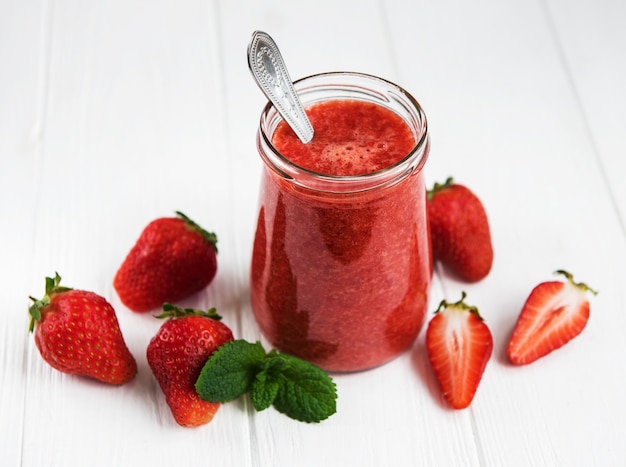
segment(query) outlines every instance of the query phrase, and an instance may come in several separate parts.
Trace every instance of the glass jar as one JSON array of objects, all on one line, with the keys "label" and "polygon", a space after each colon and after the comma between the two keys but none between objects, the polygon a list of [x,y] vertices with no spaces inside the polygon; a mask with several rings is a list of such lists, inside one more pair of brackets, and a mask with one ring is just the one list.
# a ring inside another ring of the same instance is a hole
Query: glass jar
[{"label": "glass jar", "polygon": [[[360,371],[380,365],[394,358],[411,346],[424,321],[432,272],[432,263],[423,168],[429,152],[429,139],[425,114],[416,100],[399,86],[375,76],[346,72],[335,72],[310,76],[294,83],[305,109],[319,102],[350,100],[376,104],[400,116],[414,136],[414,147],[404,158],[385,168],[360,175],[336,175],[321,173],[296,165],[274,147],[272,138],[282,118],[270,103],[263,110],[257,135],[258,151],[264,163],[261,185],[259,209],[251,265],[251,302],[254,314],[263,334],[276,349],[305,359],[330,372]],[[395,141],[382,141],[389,146]]]}]

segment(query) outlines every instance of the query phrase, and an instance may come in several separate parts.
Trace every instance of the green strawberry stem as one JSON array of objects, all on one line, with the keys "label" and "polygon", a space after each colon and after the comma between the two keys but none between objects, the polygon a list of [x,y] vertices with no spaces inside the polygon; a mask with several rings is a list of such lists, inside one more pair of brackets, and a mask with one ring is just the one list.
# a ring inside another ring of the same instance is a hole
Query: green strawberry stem
[{"label": "green strawberry stem", "polygon": [[162,305],[163,312],[158,315],[155,315],[155,318],[162,319],[168,318],[168,319],[185,317],[186,316],[201,316],[219,321],[223,318],[217,313],[215,307],[205,310],[190,308],[182,308],[167,302]]},{"label": "green strawberry stem", "polygon": [[195,230],[202,235],[205,240],[213,247],[216,253],[218,252],[217,245],[217,236],[215,233],[209,232],[203,228],[183,213],[179,211],[175,211],[176,215],[181,219],[191,228]]},{"label": "green strawberry stem", "polygon": [[41,322],[41,310],[50,304],[50,297],[54,294],[72,290],[72,288],[60,286],[61,277],[56,271],[54,278],[50,277],[45,277],[45,295],[40,299],[36,299],[31,296],[29,298],[34,302],[29,308],[30,321],[29,322],[29,332],[33,332],[35,326],[35,322]]},{"label": "green strawberry stem", "polygon": [[590,287],[586,284],[581,282],[577,283],[575,282],[572,274],[564,270],[557,270],[554,274],[559,274],[565,276],[570,284],[571,284],[585,292],[588,291],[592,293],[592,294],[597,296],[598,292]]},{"label": "green strawberry stem", "polygon": [[481,316],[477,307],[466,304],[464,300],[467,295],[465,291],[462,291],[462,295],[460,300],[456,302],[452,303],[446,301],[445,299],[441,301],[438,307],[435,311],[435,314],[447,308],[455,308],[461,310],[466,310],[476,315],[479,319],[484,320]]},{"label": "green strawberry stem", "polygon": [[427,197],[429,201],[432,200],[433,196],[438,192],[443,190],[444,189],[448,188],[454,184],[453,177],[449,176],[443,184],[436,182],[431,190],[427,190]]}]

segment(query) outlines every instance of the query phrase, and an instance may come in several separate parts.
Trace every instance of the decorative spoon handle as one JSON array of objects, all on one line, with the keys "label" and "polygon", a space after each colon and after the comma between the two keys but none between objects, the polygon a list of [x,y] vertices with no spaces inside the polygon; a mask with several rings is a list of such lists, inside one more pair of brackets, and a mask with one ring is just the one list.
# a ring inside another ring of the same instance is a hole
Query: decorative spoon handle
[{"label": "decorative spoon handle", "polygon": [[255,31],[248,46],[248,62],[249,68],[255,80],[265,95],[276,108],[281,116],[290,126],[302,142],[306,144],[313,138],[314,131],[294,87],[277,45],[269,35],[261,31]]}]

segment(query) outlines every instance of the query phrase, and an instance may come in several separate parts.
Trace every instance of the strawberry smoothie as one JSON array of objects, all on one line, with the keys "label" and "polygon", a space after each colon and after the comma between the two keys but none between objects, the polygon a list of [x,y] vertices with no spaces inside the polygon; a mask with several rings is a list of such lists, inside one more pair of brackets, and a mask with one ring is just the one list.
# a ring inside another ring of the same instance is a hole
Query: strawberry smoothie
[{"label": "strawberry smoothie", "polygon": [[[432,267],[426,208],[426,191],[422,169],[429,150],[425,119],[418,106],[420,121],[413,116],[406,117],[368,98],[341,95],[309,104],[302,98],[316,135],[308,145],[302,144],[285,122],[274,119],[273,129],[260,129],[259,150],[266,165],[261,184],[260,207],[253,250],[251,273],[251,298],[253,311],[263,333],[276,349],[310,361],[328,371],[357,371],[377,366],[395,357],[411,346],[423,323],[428,297]],[[350,79],[374,80],[373,87],[390,83],[364,75],[350,75]],[[335,83],[331,94],[337,94]]]}]

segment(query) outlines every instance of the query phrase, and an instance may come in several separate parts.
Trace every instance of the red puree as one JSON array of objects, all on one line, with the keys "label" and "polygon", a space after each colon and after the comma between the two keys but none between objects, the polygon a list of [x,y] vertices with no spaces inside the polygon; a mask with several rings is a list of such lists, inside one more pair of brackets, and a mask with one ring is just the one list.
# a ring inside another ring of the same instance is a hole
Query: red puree
[{"label": "red puree", "polygon": [[389,167],[407,156],[415,145],[414,135],[402,118],[394,113],[376,104],[349,100],[337,100],[320,103],[308,109],[307,114],[315,131],[315,138],[307,145],[302,144],[284,120],[275,131],[272,141],[277,150],[295,164],[301,167],[323,174],[347,176],[365,174]]},{"label": "red puree", "polygon": [[[423,323],[431,274],[430,245],[427,226],[424,177],[420,170],[390,186],[354,193],[319,192],[296,185],[267,169],[262,182],[261,203],[253,251],[251,274],[251,296],[254,313],[263,333],[277,349],[308,360],[329,371],[353,371],[374,367],[391,359],[411,346]],[[381,106],[360,101],[334,100],[314,105],[306,110],[315,130],[314,140],[304,146],[283,121],[274,133],[273,143],[277,150],[296,165],[325,174],[342,175],[362,174],[385,168],[404,158],[415,146],[415,136],[402,118]]]}]

